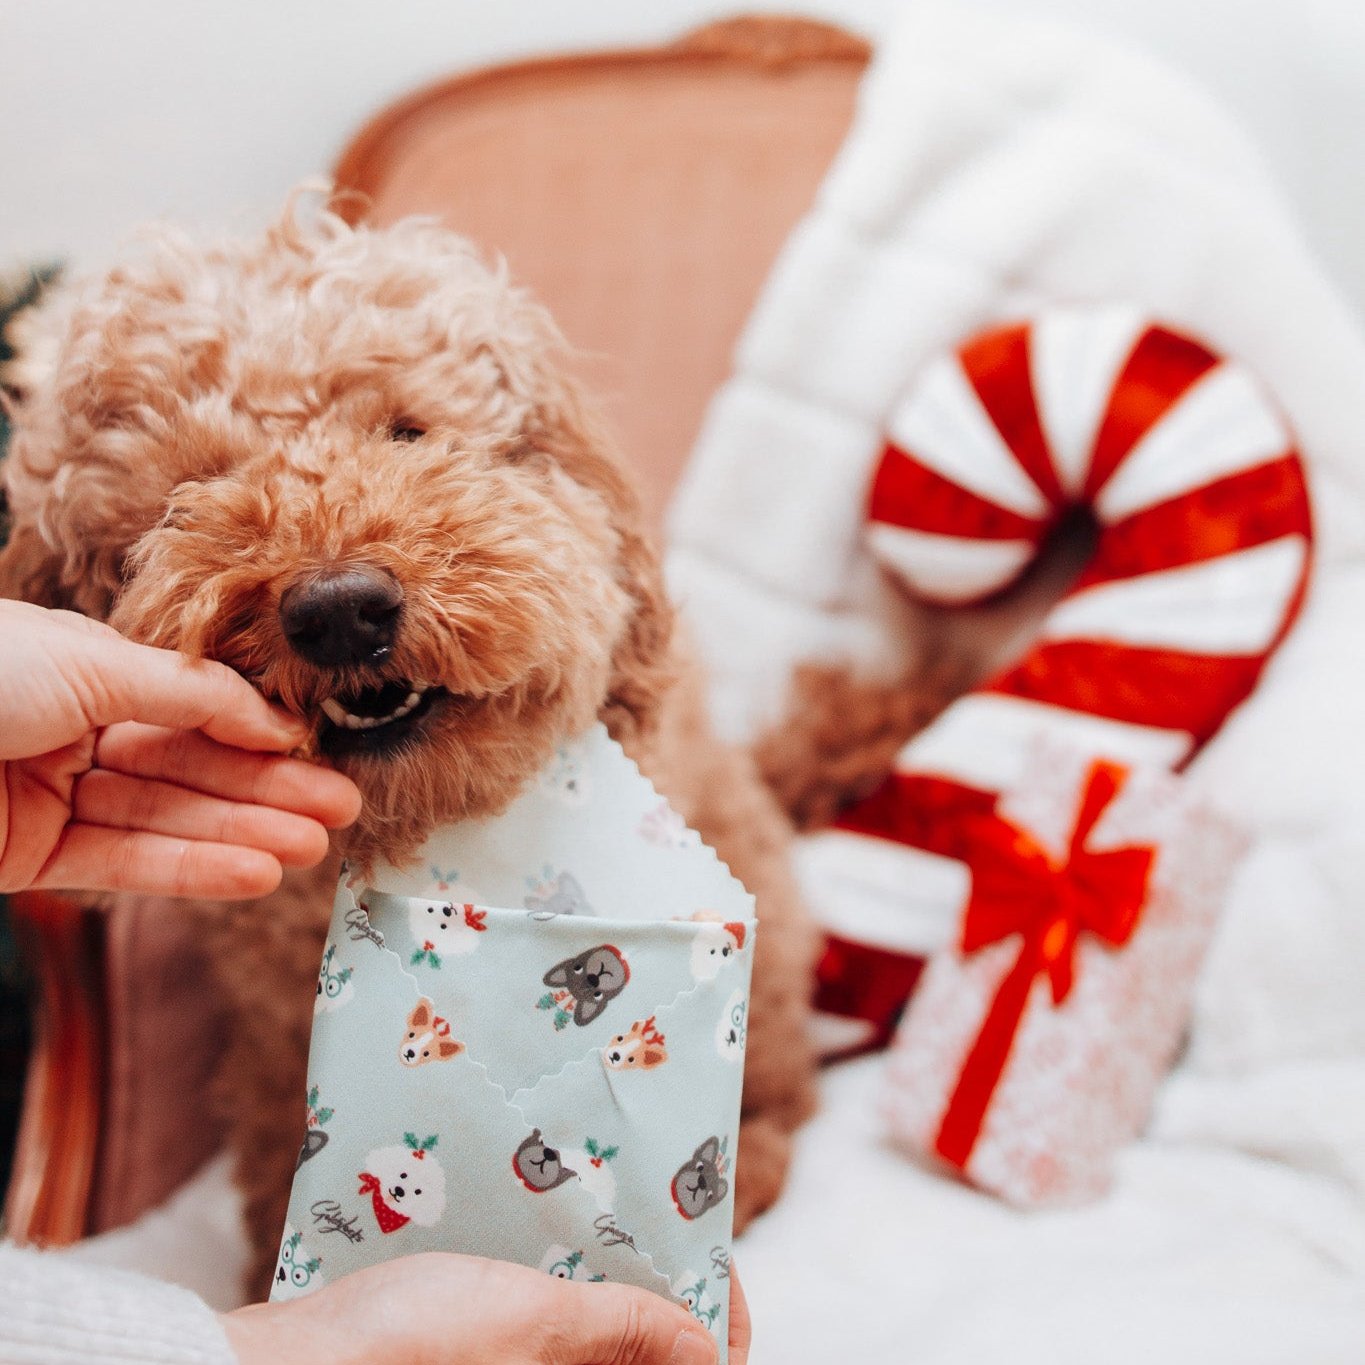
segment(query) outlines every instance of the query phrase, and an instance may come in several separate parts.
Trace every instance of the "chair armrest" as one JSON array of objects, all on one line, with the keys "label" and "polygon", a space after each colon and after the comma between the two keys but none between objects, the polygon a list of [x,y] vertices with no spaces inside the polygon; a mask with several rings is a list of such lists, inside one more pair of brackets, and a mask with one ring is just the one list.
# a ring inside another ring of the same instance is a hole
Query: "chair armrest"
[{"label": "chair armrest", "polygon": [[9,899],[13,930],[35,980],[36,994],[34,1029],[10,1183],[3,1211],[8,1235],[18,1242],[55,1246],[73,1243],[87,1232],[97,1158],[104,1094],[104,927],[101,913],[65,897],[47,893],[25,893]]}]

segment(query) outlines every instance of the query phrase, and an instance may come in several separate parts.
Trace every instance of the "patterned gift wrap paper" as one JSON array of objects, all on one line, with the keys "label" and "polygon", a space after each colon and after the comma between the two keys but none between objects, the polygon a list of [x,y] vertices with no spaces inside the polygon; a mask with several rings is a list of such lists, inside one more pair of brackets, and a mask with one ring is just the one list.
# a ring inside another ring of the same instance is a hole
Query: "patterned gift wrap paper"
[{"label": "patterned gift wrap paper", "polygon": [[565,750],[504,816],[439,832],[415,867],[341,879],[317,986],[306,1128],[271,1298],[295,1296],[377,1261],[427,1250],[457,1251],[519,1262],[565,1278],[629,1282],[684,1304],[712,1330],[725,1353],[734,1173],[755,929],[752,899],[599,728]]}]

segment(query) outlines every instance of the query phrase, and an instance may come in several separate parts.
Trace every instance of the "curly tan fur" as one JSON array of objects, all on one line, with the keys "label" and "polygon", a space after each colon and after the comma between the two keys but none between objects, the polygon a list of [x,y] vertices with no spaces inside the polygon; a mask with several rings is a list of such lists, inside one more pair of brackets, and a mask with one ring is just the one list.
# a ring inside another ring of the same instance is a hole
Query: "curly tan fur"
[{"label": "curly tan fur", "polygon": [[[747,756],[719,744],[702,713],[700,681],[679,642],[634,491],[566,369],[564,347],[547,313],[451,233],[417,220],[383,231],[349,228],[325,210],[307,220],[294,209],[261,238],[204,245],[167,230],[155,234],[144,257],[61,296],[23,320],[14,442],[5,475],[15,532],[0,560],[0,591],[106,618],[136,639],[226,661],[324,732],[323,699],[394,679],[431,679],[446,690],[405,749],[337,758],[365,793],[365,812],[337,849],[356,861],[404,859],[438,823],[500,811],[566,736],[598,717],[756,894],[761,914],[737,1194],[740,1226],[778,1195],[794,1130],[812,1108],[813,1064],[805,1028],[813,943],[786,860],[791,828]],[[311,1000],[336,866],[294,876],[264,902],[200,907],[234,1016],[219,1083],[252,1232],[258,1288],[275,1254],[300,1126]],[[280,626],[279,600],[290,585],[331,566],[385,569],[404,589],[402,628],[391,655],[375,668],[322,669],[291,652]]]}]

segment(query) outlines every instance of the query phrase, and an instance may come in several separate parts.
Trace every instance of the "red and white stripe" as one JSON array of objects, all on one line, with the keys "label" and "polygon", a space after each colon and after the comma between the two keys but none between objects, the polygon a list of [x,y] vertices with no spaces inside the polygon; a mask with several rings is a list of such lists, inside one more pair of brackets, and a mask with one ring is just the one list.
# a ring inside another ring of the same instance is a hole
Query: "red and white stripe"
[{"label": "red and white stripe", "polygon": [[869,539],[874,555],[918,596],[941,603],[971,603],[998,593],[1025,571],[1065,512],[1088,507],[1098,527],[1097,547],[1075,587],[1054,606],[1024,657],[957,701],[902,750],[883,788],[844,814],[838,828],[808,841],[803,855],[834,942],[825,985],[844,1011],[857,990],[839,978],[838,949],[867,968],[852,946],[919,955],[948,940],[966,898],[969,871],[954,855],[962,815],[992,809],[997,793],[1019,781],[1040,736],[1066,741],[1096,756],[1177,768],[1191,757],[1249,692],[1298,611],[1310,569],[1311,517],[1304,476],[1292,435],[1272,403],[1244,367],[1131,310],[1062,311],[985,333],[930,366],[893,415],[871,490]]}]

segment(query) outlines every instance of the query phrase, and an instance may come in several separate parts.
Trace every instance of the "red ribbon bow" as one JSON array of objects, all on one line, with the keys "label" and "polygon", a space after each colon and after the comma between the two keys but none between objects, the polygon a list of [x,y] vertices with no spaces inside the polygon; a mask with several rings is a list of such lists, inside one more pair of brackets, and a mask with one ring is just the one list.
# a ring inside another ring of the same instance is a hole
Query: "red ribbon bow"
[{"label": "red ribbon bow", "polygon": [[389,1234],[401,1228],[410,1221],[409,1217],[394,1210],[384,1201],[382,1188],[377,1177],[369,1172],[360,1172],[359,1177],[360,1183],[359,1194],[371,1193],[375,1219],[382,1233]]},{"label": "red ribbon bow", "polygon": [[1148,847],[1128,847],[1102,852],[1090,852],[1084,845],[1100,816],[1122,788],[1127,770],[1116,764],[1097,760],[1089,769],[1065,861],[1057,864],[1031,836],[996,815],[979,817],[971,831],[969,860],[973,882],[963,924],[961,948],[969,954],[1017,933],[1023,940],[1016,962],[1000,984],[944,1114],[935,1144],[937,1153],[959,1169],[965,1167],[978,1138],[988,1105],[1002,1074],[1036,977],[1047,975],[1054,1005],[1061,1005],[1073,988],[1077,940],[1084,931],[1117,949],[1133,936],[1144,906],[1155,849]]}]

